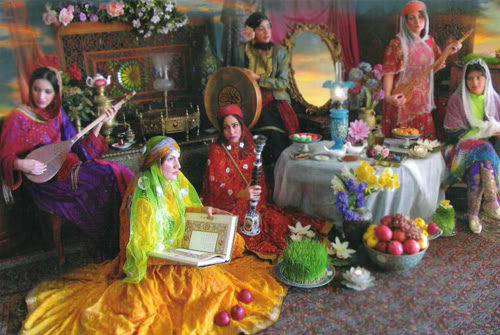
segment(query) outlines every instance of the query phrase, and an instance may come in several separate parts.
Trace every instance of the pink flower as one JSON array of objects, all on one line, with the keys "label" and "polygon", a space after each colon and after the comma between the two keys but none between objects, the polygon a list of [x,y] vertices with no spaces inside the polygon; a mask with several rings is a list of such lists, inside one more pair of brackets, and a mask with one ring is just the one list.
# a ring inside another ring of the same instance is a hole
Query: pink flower
[{"label": "pink flower", "polygon": [[59,25],[59,22],[57,17],[57,13],[53,10],[50,10],[43,14],[43,20],[46,25],[52,25],[50,24]]},{"label": "pink flower", "polygon": [[370,131],[370,130],[367,124],[362,120],[357,120],[353,122],[352,121],[348,130],[348,132],[349,136],[353,139],[355,143],[359,141],[363,141],[367,138]]},{"label": "pink flower", "polygon": [[247,26],[245,26],[245,27],[241,33],[241,34],[243,41],[243,42],[247,42],[251,40],[255,37],[255,32],[251,27]]},{"label": "pink flower", "polygon": [[66,26],[72,21],[74,17],[73,14],[73,10],[69,9],[69,7],[74,7],[72,6],[68,6],[68,8],[64,8],[60,11],[59,16],[59,22]]},{"label": "pink flower", "polygon": [[390,149],[386,148],[385,147],[382,151],[382,157],[385,158],[389,155],[390,151]]},{"label": "pink flower", "polygon": [[124,7],[123,3],[117,2],[113,2],[105,5],[106,10],[108,14],[112,17],[117,17],[123,15],[124,15]]}]

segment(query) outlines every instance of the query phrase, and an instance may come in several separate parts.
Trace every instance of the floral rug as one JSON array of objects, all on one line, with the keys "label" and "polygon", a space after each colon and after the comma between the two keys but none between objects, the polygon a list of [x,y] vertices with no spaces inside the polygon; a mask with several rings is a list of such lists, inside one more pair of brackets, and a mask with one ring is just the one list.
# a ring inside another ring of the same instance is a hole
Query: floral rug
[{"label": "floral rug", "polygon": [[[430,246],[423,259],[414,269],[402,272],[384,272],[369,264],[365,265],[375,274],[375,285],[365,291],[359,292],[344,287],[341,283],[341,274],[346,268],[337,268],[336,278],[327,286],[314,289],[291,288],[284,302],[278,322],[270,328],[263,330],[260,334],[278,335],[311,334],[463,334],[500,335],[500,223],[482,217],[484,230],[479,236],[469,232],[465,215],[460,214],[457,220],[457,234],[453,237],[441,237],[430,242]],[[44,253],[0,262],[0,335],[17,333],[26,314],[24,295],[38,282],[87,264],[89,261],[81,247],[66,250],[67,266],[61,268],[57,266],[55,253]]]}]

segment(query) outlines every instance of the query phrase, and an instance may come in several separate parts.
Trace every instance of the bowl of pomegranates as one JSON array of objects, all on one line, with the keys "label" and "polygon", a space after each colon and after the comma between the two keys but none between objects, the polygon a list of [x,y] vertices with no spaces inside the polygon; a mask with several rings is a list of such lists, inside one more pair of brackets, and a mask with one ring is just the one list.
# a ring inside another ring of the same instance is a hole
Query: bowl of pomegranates
[{"label": "bowl of pomegranates", "polygon": [[420,262],[429,246],[429,234],[424,220],[420,218],[412,219],[400,213],[396,213],[382,218],[380,224],[376,225],[371,225],[363,236],[363,241],[369,257],[371,261],[381,268],[390,271],[403,271],[414,267]]}]

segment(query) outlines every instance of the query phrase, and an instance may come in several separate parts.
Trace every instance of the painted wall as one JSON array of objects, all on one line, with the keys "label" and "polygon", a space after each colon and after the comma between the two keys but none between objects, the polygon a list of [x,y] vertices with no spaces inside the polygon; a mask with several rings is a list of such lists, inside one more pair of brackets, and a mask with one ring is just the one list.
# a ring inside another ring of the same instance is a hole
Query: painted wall
[{"label": "painted wall", "polygon": [[[475,27],[474,39],[467,42],[462,53],[472,52],[491,54],[500,47],[499,33],[500,5],[500,0],[428,0],[427,4],[431,23],[431,33],[440,45],[444,44],[449,35],[460,36],[460,29],[457,30],[457,24],[462,27],[467,26]],[[398,25],[398,13],[407,0],[358,0],[356,11],[361,60],[377,63],[382,61],[384,48],[395,33]],[[250,3],[254,4],[260,2],[245,0],[238,1],[218,0],[177,0],[178,8],[186,12],[192,22],[208,22],[210,26],[208,30],[212,35],[212,42],[218,54],[220,54],[220,44],[223,28],[220,18],[225,5],[232,2],[234,6],[246,6]],[[12,46],[9,42],[5,16],[2,10],[0,10],[0,73],[0,114],[8,111],[19,103],[15,66],[15,62],[12,52]],[[44,25],[41,15],[45,10],[45,0],[24,0],[29,15],[28,22],[32,29],[26,32],[37,36],[40,43],[46,53],[54,52],[55,48],[52,29]],[[95,0],[95,4],[108,2],[103,0]]]}]

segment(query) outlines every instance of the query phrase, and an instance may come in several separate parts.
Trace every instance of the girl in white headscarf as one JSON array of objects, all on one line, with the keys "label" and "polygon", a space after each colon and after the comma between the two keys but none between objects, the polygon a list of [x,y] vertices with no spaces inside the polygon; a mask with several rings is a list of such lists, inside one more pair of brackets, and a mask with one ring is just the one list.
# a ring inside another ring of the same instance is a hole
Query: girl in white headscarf
[{"label": "girl in white headscarf", "polygon": [[[435,107],[433,97],[433,71],[426,79],[415,82],[418,76],[428,68],[441,55],[441,51],[432,37],[428,35],[429,27],[429,20],[425,4],[420,1],[411,1],[403,9],[400,16],[400,30],[396,37],[391,40],[385,52],[383,68],[384,77],[383,81],[385,94],[384,114],[382,122],[382,129],[385,136],[390,136],[393,129],[402,126],[416,128],[424,138],[435,139],[435,131],[431,111]],[[408,101],[400,94],[393,94],[393,89],[398,86],[412,83],[416,84]],[[456,53],[461,47],[461,42],[455,42],[448,46],[450,53]],[[435,68],[439,69],[444,67],[444,60]]]},{"label": "girl in white headscarf", "polygon": [[462,83],[449,100],[444,125],[450,143],[445,150],[445,157],[450,173],[445,181],[447,185],[455,183],[465,177],[468,187],[468,205],[469,225],[472,232],[481,233],[482,226],[478,216],[483,196],[485,201],[483,209],[486,214],[495,219],[500,220],[500,207],[497,200],[499,181],[499,157],[489,140],[500,136],[500,97],[493,88],[489,69],[482,59],[475,59],[466,64],[464,68]]}]

